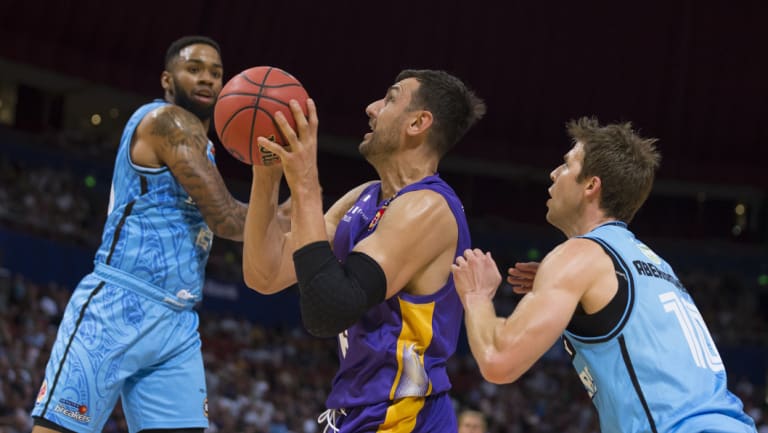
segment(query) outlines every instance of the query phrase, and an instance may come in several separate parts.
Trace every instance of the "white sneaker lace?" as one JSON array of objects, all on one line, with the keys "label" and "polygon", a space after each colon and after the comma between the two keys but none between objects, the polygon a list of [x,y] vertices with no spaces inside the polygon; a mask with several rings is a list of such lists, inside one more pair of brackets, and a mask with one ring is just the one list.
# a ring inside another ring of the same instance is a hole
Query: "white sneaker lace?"
[{"label": "white sneaker lace?", "polygon": [[339,432],[340,430],[336,425],[336,419],[339,414],[345,416],[347,415],[344,409],[328,409],[320,414],[317,420],[319,424],[326,424],[324,430],[323,428],[323,433],[327,433],[329,428],[334,432]]}]

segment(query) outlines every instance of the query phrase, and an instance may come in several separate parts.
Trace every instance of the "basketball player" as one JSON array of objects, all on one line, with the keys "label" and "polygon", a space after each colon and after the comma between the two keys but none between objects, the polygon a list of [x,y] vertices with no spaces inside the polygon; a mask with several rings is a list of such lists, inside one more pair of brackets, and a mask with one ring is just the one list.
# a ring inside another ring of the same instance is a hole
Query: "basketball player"
[{"label": "basketball player", "polygon": [[[484,377],[494,383],[514,383],[562,334],[565,347],[579,376],[598,411],[602,432],[755,432],[754,422],[744,412],[740,400],[728,390],[723,362],[694,302],[667,262],[634,236],[627,226],[649,194],[660,158],[652,139],[641,138],[628,123],[600,126],[595,119],[584,118],[568,123],[568,132],[575,144],[565,156],[564,163],[551,172],[547,220],[569,237],[544,258],[533,280],[533,287],[508,318],[497,318],[491,301],[502,278],[490,254],[476,249],[466,251],[453,267],[455,283],[465,309],[469,344]],[[510,271],[510,283],[515,283],[514,272]]]},{"label": "basketball player", "polygon": [[[298,281],[302,317],[308,332],[319,337],[338,337],[340,366],[327,401],[328,410],[321,418],[332,431],[349,432],[395,431],[404,432],[457,432],[456,419],[448,393],[450,387],[445,360],[455,352],[463,312],[450,275],[450,265],[471,241],[461,201],[436,172],[441,158],[485,112],[485,104],[457,78],[439,70],[404,70],[383,97],[366,107],[371,130],[359,145],[360,152],[375,169],[381,179],[355,187],[334,204],[324,216],[316,163],[318,119],[314,102],[308,101],[308,120],[294,100],[290,107],[298,126],[294,132],[281,114],[276,119],[289,145],[286,149],[260,137],[259,144],[280,156],[282,166],[255,167],[244,241],[244,275],[247,285],[262,293],[274,293]],[[292,209],[291,232],[283,234],[275,223],[279,181],[283,171],[291,191]]]},{"label": "basketball player", "polygon": [[197,314],[192,308],[201,299],[205,268],[214,235],[241,241],[247,206],[231,197],[214,163],[213,146],[206,136],[216,100],[222,86],[222,63],[218,43],[206,37],[188,36],[173,42],[168,49],[160,82],[166,97],[138,108],[125,127],[116,157],[108,214],[93,272],[83,278],[69,301],[46,368],[45,378],[32,411],[35,424],[32,432],[100,432],[120,396],[130,432],[202,432],[208,426],[207,401]]}]

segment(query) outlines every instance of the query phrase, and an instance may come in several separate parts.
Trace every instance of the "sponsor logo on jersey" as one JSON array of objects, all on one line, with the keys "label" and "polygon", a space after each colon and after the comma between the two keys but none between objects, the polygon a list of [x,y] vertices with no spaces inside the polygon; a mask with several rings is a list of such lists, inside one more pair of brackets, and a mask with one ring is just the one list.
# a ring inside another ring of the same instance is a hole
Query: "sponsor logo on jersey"
[{"label": "sponsor logo on jersey", "polygon": [[594,396],[597,391],[597,386],[589,369],[585,364],[583,369],[579,373],[579,377],[583,384],[590,398]]},{"label": "sponsor logo on jersey", "polygon": [[367,222],[368,219],[365,214],[364,215],[361,207],[357,205],[353,205],[345,214],[342,218],[344,220],[343,221],[347,222],[351,221],[354,215],[359,214],[360,214],[363,220]]},{"label": "sponsor logo on jersey", "polygon": [[91,421],[91,417],[87,415],[88,409],[86,405],[77,403],[66,399],[60,399],[54,409],[54,411],[82,423],[88,423]]},{"label": "sponsor logo on jersey", "polygon": [[176,295],[178,299],[185,300],[192,300],[196,299],[195,295],[194,295],[187,290],[186,289],[182,289],[178,291]]},{"label": "sponsor logo on jersey", "polygon": [[200,229],[196,237],[196,241],[195,242],[197,246],[207,251],[210,250],[214,236],[212,231],[206,226]]},{"label": "sponsor logo on jersey", "polygon": [[203,404],[203,409],[204,415],[207,419],[208,417],[208,400],[209,399],[205,398]]},{"label": "sponsor logo on jersey", "polygon": [[47,393],[47,380],[44,380],[42,384],[36,399],[36,404],[38,404],[42,402],[42,401],[45,397]]},{"label": "sponsor logo on jersey", "polygon": [[650,260],[657,265],[661,265],[661,258],[653,251],[647,246],[646,245],[641,243],[637,243],[637,246],[640,251]]}]

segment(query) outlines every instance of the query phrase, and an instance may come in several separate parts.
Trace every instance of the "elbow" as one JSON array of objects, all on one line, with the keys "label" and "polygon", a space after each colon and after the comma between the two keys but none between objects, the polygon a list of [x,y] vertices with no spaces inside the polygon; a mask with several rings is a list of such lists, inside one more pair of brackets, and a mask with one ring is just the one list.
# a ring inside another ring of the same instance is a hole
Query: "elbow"
[{"label": "elbow", "polygon": [[351,326],[362,316],[362,312],[357,310],[354,306],[348,305],[335,305],[316,298],[314,299],[308,296],[300,296],[300,309],[302,321],[307,332],[316,337],[323,338],[334,337]]},{"label": "elbow", "polygon": [[496,359],[492,357],[487,357],[484,359],[478,359],[478,363],[482,377],[487,381],[494,384],[500,385],[513,383],[520,378],[521,374],[514,366],[510,366],[510,360]]},{"label": "elbow", "polygon": [[301,315],[304,326],[308,333],[315,337],[322,338],[327,338],[334,337],[345,330],[345,327],[339,327],[334,321],[306,312],[304,308],[302,308]]},{"label": "elbow", "polygon": [[265,280],[263,275],[256,270],[252,265],[248,248],[244,248],[242,258],[242,272],[244,281],[247,287],[257,292],[262,293],[261,288],[264,287]]},{"label": "elbow", "polygon": [[243,276],[245,284],[247,287],[259,293],[265,294],[266,290],[263,288],[265,287],[263,278],[260,278],[255,272],[248,270],[248,268],[244,266],[243,271]]},{"label": "elbow", "polygon": [[487,382],[498,385],[510,384],[516,381],[520,376],[513,376],[500,373],[492,369],[481,369],[482,376]]},{"label": "elbow", "polygon": [[241,224],[231,223],[219,223],[215,221],[206,221],[206,223],[215,236],[217,237],[234,241],[242,242],[244,238],[243,226]]},{"label": "elbow", "polygon": [[328,327],[318,323],[314,323],[303,318],[304,326],[308,333],[313,336],[319,338],[329,338],[337,336],[341,331],[336,332],[336,330],[328,328]]},{"label": "elbow", "polygon": [[248,270],[244,267],[243,274],[244,281],[247,287],[256,292],[265,295],[275,294],[285,288],[281,287],[274,287],[268,280],[258,273],[252,270]]},{"label": "elbow", "polygon": [[245,249],[244,251],[242,265],[242,272],[245,285],[252,290],[264,295],[273,294],[281,290],[281,288],[274,288],[269,276],[260,271],[254,266],[250,265],[249,255]]}]

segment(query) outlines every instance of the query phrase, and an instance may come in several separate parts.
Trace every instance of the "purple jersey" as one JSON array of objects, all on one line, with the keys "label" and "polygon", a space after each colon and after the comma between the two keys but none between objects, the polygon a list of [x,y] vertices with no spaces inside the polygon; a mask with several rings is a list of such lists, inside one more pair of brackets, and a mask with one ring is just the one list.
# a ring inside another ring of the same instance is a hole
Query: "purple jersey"
[{"label": "purple jersey", "polygon": [[[334,409],[358,407],[408,397],[423,397],[449,391],[450,384],[446,369],[446,361],[455,351],[463,316],[463,309],[454,286],[453,279],[450,275],[444,286],[434,294],[426,296],[416,296],[401,292],[371,309],[356,323],[339,335],[340,368],[334,379],[327,406]],[[443,195],[455,217],[458,228],[457,256],[471,245],[469,231],[462,205],[455,192],[436,174],[403,188],[393,199],[379,201],[381,183],[374,183],[367,187],[339,222],[334,239],[334,254],[343,262],[356,244],[374,232],[390,201],[411,191],[428,189]]]}]

